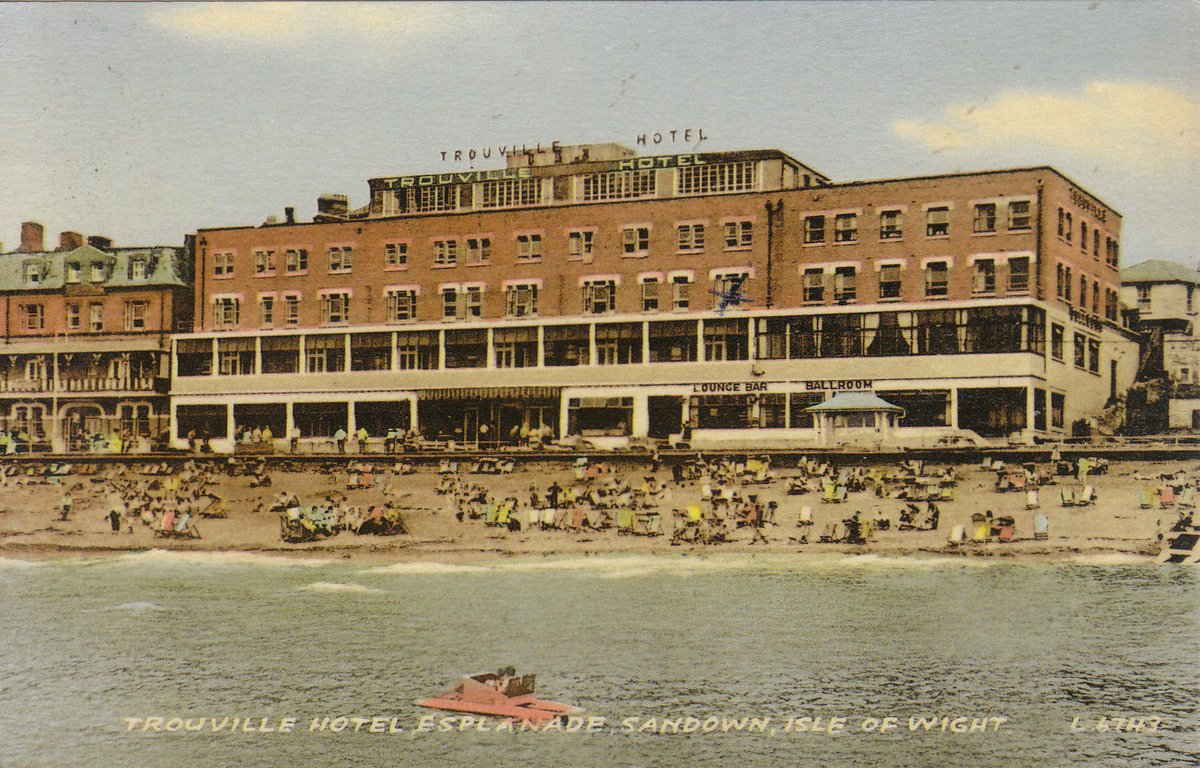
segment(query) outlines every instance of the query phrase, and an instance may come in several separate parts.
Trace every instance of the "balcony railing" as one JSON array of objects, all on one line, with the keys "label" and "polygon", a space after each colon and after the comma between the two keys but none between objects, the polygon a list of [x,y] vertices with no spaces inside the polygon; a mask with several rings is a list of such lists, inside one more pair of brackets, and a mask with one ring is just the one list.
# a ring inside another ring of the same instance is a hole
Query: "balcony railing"
[{"label": "balcony railing", "polygon": [[143,377],[80,377],[62,378],[56,383],[49,379],[20,379],[0,380],[0,393],[40,393],[63,392],[69,393],[106,392],[146,392],[155,390],[155,378],[148,376]]}]

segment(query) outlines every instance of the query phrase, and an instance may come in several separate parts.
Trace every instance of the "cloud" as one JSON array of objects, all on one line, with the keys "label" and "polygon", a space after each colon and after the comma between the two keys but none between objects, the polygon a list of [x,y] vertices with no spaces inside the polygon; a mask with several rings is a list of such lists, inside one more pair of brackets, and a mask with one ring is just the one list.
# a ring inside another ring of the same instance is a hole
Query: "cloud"
[{"label": "cloud", "polygon": [[433,29],[444,16],[444,6],[422,3],[355,3],[241,2],[191,5],[158,4],[149,10],[147,20],[154,26],[201,40],[277,45],[301,43],[336,36],[383,41]]},{"label": "cloud", "polygon": [[1080,93],[1003,91],[995,98],[979,105],[953,104],[932,120],[896,120],[892,127],[899,136],[925,144],[933,152],[992,150],[1023,146],[1049,146],[1064,149],[1094,160],[1116,162],[1133,171],[1159,172],[1183,165],[1194,167],[1200,154],[1200,102],[1186,93],[1150,83],[1116,83],[1092,82]]}]

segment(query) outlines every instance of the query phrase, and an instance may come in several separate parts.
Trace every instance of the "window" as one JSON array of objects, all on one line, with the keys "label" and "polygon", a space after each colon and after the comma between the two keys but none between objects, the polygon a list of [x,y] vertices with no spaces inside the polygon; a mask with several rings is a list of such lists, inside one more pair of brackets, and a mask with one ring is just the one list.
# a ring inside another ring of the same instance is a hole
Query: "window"
[{"label": "window", "polygon": [[391,268],[395,268],[407,266],[408,252],[408,243],[389,243],[385,245],[385,266]]},{"label": "window", "polygon": [[81,329],[81,309],[79,304],[66,304],[66,325],[69,332]]},{"label": "window", "polygon": [[901,266],[897,264],[882,265],[879,270],[879,298],[884,299],[900,298],[901,293]]},{"label": "window", "polygon": [[1062,362],[1064,358],[1064,326],[1057,324],[1051,324],[1051,354],[1054,359]]},{"label": "window", "polygon": [[[465,261],[468,263],[480,263],[490,261],[492,244],[490,238],[486,237],[474,237],[466,239],[466,248]],[[519,258],[527,258],[523,254],[519,254]],[[520,236],[517,241],[520,242]]]},{"label": "window", "polygon": [[1009,259],[1008,264],[1008,286],[1007,290],[1010,292],[1021,292],[1028,291],[1029,287],[1029,257],[1014,257]]},{"label": "window", "polygon": [[641,310],[644,312],[656,312],[659,308],[659,294],[660,282],[657,277],[646,277],[641,280]]},{"label": "window", "polygon": [[854,267],[837,267],[834,272],[833,298],[835,303],[843,304],[855,301],[856,297],[856,272]]},{"label": "window", "polygon": [[1098,228],[1094,228],[1093,231],[1093,239],[1092,243],[1093,257],[1094,260],[1099,260],[1100,244],[1100,232]]},{"label": "window", "polygon": [[308,257],[307,250],[303,249],[288,249],[285,254],[285,268],[288,273],[302,273],[307,271],[308,265]]},{"label": "window", "polygon": [[541,203],[541,178],[524,178],[522,179],[506,179],[494,181],[484,182],[482,186],[482,207],[491,208],[535,205]]},{"label": "window", "polygon": [[1063,298],[1069,304],[1072,300],[1072,270],[1070,267],[1066,267],[1064,271],[1064,282],[1063,280],[1064,293]]},{"label": "window", "polygon": [[1068,212],[1065,215],[1065,226],[1063,230],[1064,235],[1067,242],[1071,242],[1073,235],[1073,219],[1072,214]]},{"label": "window", "polygon": [[124,301],[123,322],[124,331],[137,331],[146,329],[146,320],[149,302],[141,300]]},{"label": "window", "polygon": [[595,232],[591,230],[573,230],[568,233],[568,258],[573,260],[590,259],[593,253]]},{"label": "window", "polygon": [[656,173],[652,170],[639,170],[637,171],[619,171],[595,174],[585,177],[582,181],[583,190],[581,199],[585,202],[646,197],[653,197],[656,192]]},{"label": "window", "polygon": [[416,319],[416,292],[411,289],[389,289],[386,293],[387,309],[386,307],[387,322],[399,322]]},{"label": "window", "polygon": [[1063,299],[1065,282],[1064,275],[1064,268],[1061,263],[1056,266],[1056,296]]},{"label": "window", "polygon": [[1057,233],[1058,237],[1063,238],[1065,230],[1065,214],[1063,208],[1059,207],[1057,212],[1058,214],[1058,218]]},{"label": "window", "polygon": [[857,240],[857,215],[852,213],[840,214],[835,216],[835,242],[853,242]]},{"label": "window", "polygon": [[948,264],[943,261],[935,261],[927,264],[925,271],[925,291],[927,297],[948,296]]},{"label": "window", "polygon": [[[214,276],[220,277],[225,276],[232,276],[234,271],[234,253],[217,253],[213,255],[214,263]],[[93,263],[93,281],[97,281],[96,274],[96,269],[97,263]]]},{"label": "window", "polygon": [[1083,370],[1086,366],[1086,342],[1085,337],[1081,334],[1075,333],[1073,337],[1074,347],[1074,366]]},{"label": "window", "polygon": [[897,210],[880,211],[880,239],[898,239],[902,237],[902,228],[901,211]]},{"label": "window", "polygon": [[1136,293],[1138,309],[1141,312],[1149,312],[1151,309],[1151,285],[1138,285],[1136,288]]},{"label": "window", "polygon": [[1095,281],[1092,284],[1092,309],[1094,313],[1099,314],[1100,309],[1099,302],[1099,283]]},{"label": "window", "polygon": [[255,274],[273,274],[276,268],[275,261],[275,251],[260,250],[254,252],[254,268]]},{"label": "window", "polygon": [[1080,247],[1082,252],[1086,253],[1088,246],[1088,227],[1086,222],[1081,222],[1080,229]]},{"label": "window", "polygon": [[724,225],[725,249],[733,249],[748,248],[752,246],[753,232],[753,222],[744,220],[740,221],[726,222]]},{"label": "window", "polygon": [[1087,280],[1086,275],[1081,275],[1079,285],[1079,304],[1081,309],[1086,309],[1088,296],[1087,291]]},{"label": "window", "polygon": [[946,236],[949,234],[949,207],[930,207],[926,212],[926,235],[929,237]]},{"label": "window", "polygon": [[606,314],[615,312],[615,281],[611,280],[586,281],[583,287],[583,312],[589,314]]},{"label": "window", "polygon": [[44,270],[44,265],[39,262],[28,261],[23,266],[23,274],[25,282],[29,285],[34,286],[40,284]]},{"label": "window", "polygon": [[442,289],[443,309],[443,319],[464,319],[472,317],[481,317],[482,311],[482,294],[483,290],[481,286],[468,286],[463,288],[453,287],[447,287]]},{"label": "window", "polygon": [[140,281],[146,279],[146,269],[147,265],[145,259],[137,258],[130,260],[128,264],[128,279]]},{"label": "window", "polygon": [[992,293],[996,290],[995,267],[995,262],[991,259],[979,259],[974,263],[973,284],[973,293]]},{"label": "window", "polygon": [[285,325],[294,326],[299,324],[300,308],[300,296],[292,294],[284,296]]},{"label": "window", "polygon": [[[213,302],[213,319],[216,326],[232,327],[239,324],[240,316],[240,299],[233,297],[216,297]],[[95,311],[98,305],[92,305],[93,316],[97,315]]]},{"label": "window", "polygon": [[260,326],[270,326],[274,324],[274,318],[275,300],[273,296],[266,295],[259,298]]},{"label": "window", "polygon": [[542,258],[542,234],[531,233],[527,234],[517,235],[518,259],[523,260],[537,260]]},{"label": "window", "polygon": [[625,227],[622,232],[623,244],[623,251],[626,255],[639,254],[645,254],[649,249],[649,228],[645,227]]},{"label": "window", "polygon": [[65,283],[79,283],[81,279],[81,267],[79,262],[67,262],[65,266]]},{"label": "window", "polygon": [[352,248],[347,246],[340,247],[331,247],[329,250],[329,273],[349,273],[352,269]]},{"label": "window", "polygon": [[672,296],[672,308],[677,311],[686,310],[690,308],[690,295],[692,278],[687,275],[676,275],[671,278]]},{"label": "window", "polygon": [[1065,425],[1065,394],[1051,392],[1051,427],[1062,429]]},{"label": "window", "polygon": [[976,233],[992,233],[996,231],[996,215],[997,207],[995,203],[975,204],[973,231]]},{"label": "window", "polygon": [[43,330],[45,326],[45,319],[44,306],[41,304],[25,304],[23,308],[25,319],[25,329],[32,331]]},{"label": "window", "polygon": [[705,228],[704,224],[682,224],[677,226],[678,238],[678,250],[682,252],[694,252],[703,250],[705,244],[704,240]]},{"label": "window", "polygon": [[410,196],[410,202],[415,213],[445,212],[457,210],[458,204],[458,185],[441,185],[439,186],[425,186],[417,188],[415,195]]},{"label": "window", "polygon": [[453,239],[433,240],[434,265],[453,265],[457,263],[457,241]]},{"label": "window", "polygon": [[537,302],[538,296],[538,286],[534,283],[507,285],[505,292],[506,317],[529,317],[536,316],[538,312]]},{"label": "window", "polygon": [[825,217],[819,215],[806,217],[804,221],[804,243],[808,244],[825,243]]},{"label": "window", "polygon": [[340,291],[324,293],[321,297],[321,322],[325,324],[344,324],[349,322],[350,296],[348,292]]},{"label": "window", "polygon": [[1031,228],[1030,201],[1013,201],[1009,203],[1008,210],[1009,216],[1008,227],[1009,231],[1028,230]]},{"label": "window", "polygon": [[699,165],[679,168],[677,172],[677,189],[679,194],[706,194],[755,190],[756,186],[755,165],[753,161]]},{"label": "window", "polygon": [[822,269],[815,268],[813,269],[806,269],[803,274],[803,300],[806,302],[820,302],[824,300],[824,273]]},{"label": "window", "polygon": [[89,332],[102,332],[104,328],[104,304],[96,301],[89,304],[89,324],[88,328]]},{"label": "window", "polygon": [[720,309],[723,300],[727,307],[735,307],[739,304],[729,302],[727,297],[734,294],[741,296],[745,287],[745,283],[750,277],[747,272],[735,272],[717,275],[714,280],[714,297],[713,309]]},{"label": "window", "polygon": [[1100,370],[1100,344],[1098,340],[1088,338],[1087,342],[1088,346],[1088,369],[1090,373],[1098,374]]}]

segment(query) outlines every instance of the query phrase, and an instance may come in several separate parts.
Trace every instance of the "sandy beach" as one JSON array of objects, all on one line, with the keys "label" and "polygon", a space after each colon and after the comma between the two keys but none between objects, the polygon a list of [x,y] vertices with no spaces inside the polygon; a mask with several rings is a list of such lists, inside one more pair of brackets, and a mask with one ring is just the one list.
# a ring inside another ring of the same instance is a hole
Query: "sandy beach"
[{"label": "sandy beach", "polygon": [[[976,466],[956,466],[958,477],[954,500],[940,502],[940,527],[931,531],[896,530],[905,500],[879,497],[868,491],[850,493],[845,503],[824,503],[819,492],[789,496],[787,479],[797,474],[796,469],[773,468],[771,484],[736,488],[744,496],[755,493],[762,503],[778,502],[777,524],[764,526],[768,543],[753,543],[751,527],[732,529],[728,541],[718,544],[672,543],[672,510],[701,502],[700,482],[674,483],[666,467],[655,474],[669,489],[654,505],[663,515],[664,536],[621,535],[614,529],[577,531],[526,529],[515,531],[483,524],[483,520],[455,519],[452,499],[435,491],[441,478],[434,467],[418,468],[412,475],[383,471],[373,489],[347,489],[346,459],[303,472],[271,471],[272,487],[251,488],[251,476],[216,476],[211,490],[225,501],[228,518],[195,520],[200,538],[162,538],[141,522],[125,523],[118,534],[111,531],[104,484],[76,474],[50,481],[9,480],[0,499],[0,554],[19,557],[139,551],[148,549],[277,553],[399,560],[466,561],[520,555],[678,554],[682,552],[806,553],[837,552],[907,555],[931,554],[1056,560],[1083,556],[1151,558],[1160,550],[1158,533],[1178,515],[1175,509],[1140,508],[1139,490],[1158,487],[1162,463],[1114,462],[1107,473],[1087,478],[1097,494],[1095,504],[1081,507],[1061,507],[1060,488],[1081,488],[1075,477],[1057,477],[1040,491],[1040,510],[1026,509],[1025,493],[995,491],[996,472]],[[345,531],[316,541],[292,544],[281,539],[279,514],[261,509],[282,490],[296,494],[302,504],[315,503],[330,495],[344,494],[346,504],[364,507],[383,503],[386,485],[399,492],[408,534],[389,536],[359,535]],[[463,475],[488,489],[492,496],[527,499],[532,484],[544,492],[553,481],[565,488],[576,482],[567,464],[520,464],[511,475]],[[972,514],[986,511],[1016,519],[1016,534],[1011,542],[949,544],[952,528],[965,525],[970,537]],[[877,530],[867,544],[817,543],[818,533],[857,512],[864,518],[884,517],[891,521],[890,530]],[[1050,519],[1049,538],[1038,540],[1033,537],[1033,517],[1040,511]],[[68,520],[59,520],[59,503],[64,486],[71,489],[75,506]],[[635,485],[650,473],[648,468],[632,468],[615,476]],[[813,525],[802,529],[796,525],[802,506],[811,508]],[[141,465],[133,462],[128,469],[132,476]],[[808,544],[798,541],[807,532]]]}]

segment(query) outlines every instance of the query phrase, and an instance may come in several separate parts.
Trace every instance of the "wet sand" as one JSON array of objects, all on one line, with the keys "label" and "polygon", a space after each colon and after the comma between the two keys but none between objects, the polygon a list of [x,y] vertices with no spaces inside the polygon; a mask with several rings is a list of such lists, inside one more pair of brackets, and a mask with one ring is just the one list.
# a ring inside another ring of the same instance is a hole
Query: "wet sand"
[{"label": "wet sand", "polygon": [[[1074,477],[1059,477],[1041,490],[1040,509],[1050,520],[1049,539],[1033,539],[1033,512],[1025,508],[1025,493],[994,491],[995,473],[975,466],[957,466],[960,478],[953,501],[940,502],[940,525],[937,531],[896,531],[904,500],[877,498],[873,492],[850,493],[845,504],[822,503],[820,494],[788,495],[786,478],[797,473],[796,469],[774,468],[772,484],[739,487],[741,495],[757,494],[762,502],[778,501],[777,523],[764,528],[770,543],[751,544],[751,528],[734,529],[729,542],[711,545],[671,544],[672,509],[700,502],[700,483],[674,484],[665,468],[656,474],[670,486],[665,498],[657,502],[666,535],[655,537],[620,534],[614,529],[578,532],[533,529],[512,532],[469,519],[455,520],[450,498],[435,492],[440,477],[432,466],[407,475],[381,474],[372,490],[347,489],[346,471],[272,472],[272,488],[250,488],[251,477],[217,477],[213,491],[226,500],[227,519],[198,518],[199,539],[160,538],[140,522],[111,533],[106,487],[74,475],[63,480],[74,494],[74,510],[68,521],[58,521],[59,484],[7,484],[0,492],[0,555],[14,557],[93,554],[150,550],[229,551],[346,558],[459,562],[511,556],[714,553],[869,553],[891,556],[949,555],[1046,560],[1078,559],[1151,560],[1159,551],[1158,531],[1175,520],[1175,509],[1139,508],[1138,490],[1157,486],[1160,471],[1197,470],[1190,464],[1169,467],[1157,462],[1113,462],[1108,474],[1089,477],[1097,495],[1095,505],[1063,508],[1059,500],[1060,487],[1081,488]],[[408,534],[388,537],[343,533],[313,542],[290,544],[281,540],[279,514],[256,510],[283,489],[296,493],[302,505],[316,503],[335,491],[346,495],[348,504],[364,507],[384,502],[384,483],[400,491]],[[511,475],[465,475],[489,489],[493,498],[514,496],[526,504],[531,483],[544,492],[553,480],[565,488],[575,480],[565,464],[521,464]],[[1017,520],[1014,542],[947,544],[954,525],[965,525],[970,536],[972,513],[986,511]],[[877,510],[892,521],[892,530],[875,531],[874,540],[864,545],[814,543],[826,526],[860,512],[864,518],[875,518]],[[615,475],[637,486],[649,470],[633,468]],[[814,525],[802,529],[796,524],[801,506],[811,507]],[[807,532],[809,544],[794,541]]]}]

